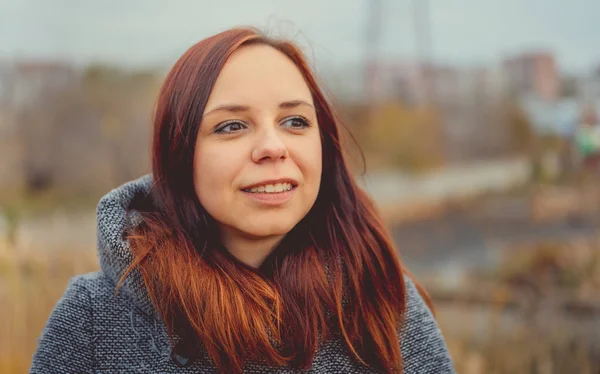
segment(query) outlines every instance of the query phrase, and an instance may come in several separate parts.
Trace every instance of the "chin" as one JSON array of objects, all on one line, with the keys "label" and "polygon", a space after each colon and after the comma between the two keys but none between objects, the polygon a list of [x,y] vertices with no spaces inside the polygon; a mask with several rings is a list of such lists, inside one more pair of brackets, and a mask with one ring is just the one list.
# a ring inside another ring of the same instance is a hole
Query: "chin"
[{"label": "chin", "polygon": [[285,235],[290,232],[297,223],[298,222],[288,222],[281,220],[273,220],[269,222],[261,222],[257,224],[254,224],[249,227],[242,227],[241,230],[254,237],[259,237],[280,236]]}]

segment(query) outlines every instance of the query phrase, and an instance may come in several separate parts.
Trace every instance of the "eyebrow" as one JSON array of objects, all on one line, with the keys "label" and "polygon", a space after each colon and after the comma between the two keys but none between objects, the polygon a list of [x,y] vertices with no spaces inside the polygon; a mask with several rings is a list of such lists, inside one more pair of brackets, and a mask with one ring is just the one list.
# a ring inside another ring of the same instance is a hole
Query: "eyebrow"
[{"label": "eyebrow", "polygon": [[[235,113],[246,112],[252,109],[248,106],[235,104],[223,104],[225,105],[220,105],[207,111],[204,115],[205,116],[218,111],[223,111]],[[278,107],[281,109],[289,109],[304,105],[314,109],[314,106],[308,102],[303,100],[292,100],[290,101],[286,101],[279,104]]]}]

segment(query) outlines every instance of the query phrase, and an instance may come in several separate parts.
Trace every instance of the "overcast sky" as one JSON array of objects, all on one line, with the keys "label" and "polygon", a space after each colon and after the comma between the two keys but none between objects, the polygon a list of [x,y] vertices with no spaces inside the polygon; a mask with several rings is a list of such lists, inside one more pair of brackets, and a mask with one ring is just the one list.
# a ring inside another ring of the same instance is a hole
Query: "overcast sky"
[{"label": "overcast sky", "polygon": [[[294,37],[319,64],[337,65],[349,62],[360,62],[365,53],[365,35],[368,0],[169,0],[0,0],[0,58],[5,59],[33,57],[56,58],[85,63],[96,60],[132,66],[170,66],[185,49],[195,42],[213,33],[232,26],[250,24],[272,32]],[[584,71],[600,63],[600,0],[430,0],[431,16],[432,53],[436,60],[464,64],[492,63],[505,54],[531,48],[552,49],[557,55],[561,69],[569,71]],[[416,53],[412,0],[381,0],[383,4],[382,38],[378,54],[383,57],[414,57]]]}]

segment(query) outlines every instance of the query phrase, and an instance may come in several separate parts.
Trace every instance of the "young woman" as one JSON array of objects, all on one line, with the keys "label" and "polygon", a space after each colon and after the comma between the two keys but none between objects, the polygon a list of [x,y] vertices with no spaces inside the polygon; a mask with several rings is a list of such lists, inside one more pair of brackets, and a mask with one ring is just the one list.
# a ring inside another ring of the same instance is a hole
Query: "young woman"
[{"label": "young woman", "polygon": [[123,185],[102,198],[97,208],[99,258],[102,272],[74,277],[49,319],[33,359],[31,373],[293,373],[454,373],[453,366],[423,290],[407,275],[389,235],[366,194],[355,184],[340,147],[339,122],[318,86],[300,51],[292,42],[273,40],[252,29],[232,29],[196,43],[182,56],[169,73],[161,89],[155,108],[151,174]]}]

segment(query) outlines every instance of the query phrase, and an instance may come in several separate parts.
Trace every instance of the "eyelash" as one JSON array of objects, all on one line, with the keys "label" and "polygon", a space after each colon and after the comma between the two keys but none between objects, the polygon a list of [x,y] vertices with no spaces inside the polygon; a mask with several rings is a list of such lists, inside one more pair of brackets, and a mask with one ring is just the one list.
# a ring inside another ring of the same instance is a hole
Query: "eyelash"
[{"label": "eyelash", "polygon": [[245,127],[246,125],[242,122],[238,120],[229,120],[220,124],[215,128],[214,133],[221,134],[226,134],[231,133],[233,132],[229,132],[223,131],[224,129],[233,124],[239,124]]},{"label": "eyelash", "polygon": [[[214,133],[221,134],[231,134],[242,130],[230,131],[228,132],[223,130],[231,125],[236,124],[241,124],[244,128],[248,126],[243,122],[239,120],[230,120],[222,123],[215,128]],[[303,130],[308,128],[312,126],[311,122],[303,116],[298,115],[296,116],[288,117],[284,119],[283,123],[294,120],[302,122],[302,128],[291,128],[294,130]]]},{"label": "eyelash", "polygon": [[[300,129],[306,129],[312,126],[311,122],[308,119],[303,116],[297,115],[298,116],[293,116],[285,118],[284,121],[284,122],[293,121],[300,121],[302,125],[302,128]],[[293,128],[296,129],[298,128]]]}]

